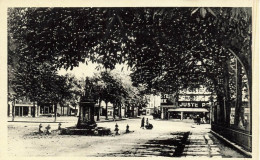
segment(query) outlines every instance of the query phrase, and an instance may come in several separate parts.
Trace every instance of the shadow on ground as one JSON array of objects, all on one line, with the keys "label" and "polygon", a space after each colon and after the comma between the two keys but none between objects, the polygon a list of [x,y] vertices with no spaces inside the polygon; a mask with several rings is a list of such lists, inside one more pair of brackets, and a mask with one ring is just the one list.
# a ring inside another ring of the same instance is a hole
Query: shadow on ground
[{"label": "shadow on ground", "polygon": [[173,157],[179,157],[181,156],[186,142],[189,135],[189,132],[179,132],[175,133],[171,133],[170,135],[161,136],[156,139],[147,141],[145,144],[141,144],[135,145],[132,149],[128,151],[124,151],[120,153],[111,153],[101,156],[122,157],[145,157],[154,156]]}]

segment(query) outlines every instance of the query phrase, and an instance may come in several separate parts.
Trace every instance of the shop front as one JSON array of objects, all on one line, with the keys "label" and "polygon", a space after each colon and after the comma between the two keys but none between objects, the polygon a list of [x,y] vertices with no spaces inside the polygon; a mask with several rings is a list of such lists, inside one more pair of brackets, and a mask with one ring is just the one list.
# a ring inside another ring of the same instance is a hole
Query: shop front
[{"label": "shop front", "polygon": [[8,103],[8,111],[7,115],[11,117],[13,112],[14,116],[25,117],[37,117],[38,115],[38,107],[37,105],[30,102],[24,101],[18,101],[18,99],[15,103],[11,102]]},{"label": "shop front", "polygon": [[206,121],[204,122],[210,122],[208,121],[207,121],[209,116],[209,111],[205,108],[174,108],[172,109],[168,109],[169,118],[180,119],[180,120],[187,119],[193,119],[198,116],[204,120]]},{"label": "shop front", "polygon": [[19,104],[18,103],[15,107],[15,116],[26,117],[35,117],[37,116],[36,111],[36,107],[32,105],[24,104],[25,105]]}]

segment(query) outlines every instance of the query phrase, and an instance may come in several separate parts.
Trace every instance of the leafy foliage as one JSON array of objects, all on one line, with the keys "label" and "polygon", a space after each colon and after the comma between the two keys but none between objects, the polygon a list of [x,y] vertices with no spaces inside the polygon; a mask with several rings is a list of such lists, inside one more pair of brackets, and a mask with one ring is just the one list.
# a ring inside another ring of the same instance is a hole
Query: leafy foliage
[{"label": "leafy foliage", "polygon": [[[141,77],[141,81],[148,82],[161,75],[163,71],[171,70],[171,74],[177,75],[188,71],[190,66],[194,65],[193,61],[201,57],[205,58],[214,56],[218,54],[221,47],[230,48],[240,46],[248,49],[250,46],[250,15],[246,15],[247,17],[240,15],[241,10],[230,12],[231,8],[201,8],[193,10],[193,8],[78,8],[74,9],[70,8],[26,8],[22,10],[25,17],[20,20],[20,27],[13,26],[12,31],[15,39],[19,39],[24,43],[22,52],[28,52],[39,58],[43,61],[49,60],[58,67],[72,68],[88,58],[92,61],[101,63],[107,68],[113,69],[115,64],[127,61],[130,67],[134,67],[136,71],[142,68],[141,75],[146,75]],[[240,52],[245,56],[249,52]],[[238,41],[244,39],[246,43]],[[247,11],[250,9],[242,9]],[[238,29],[234,30],[235,26]],[[231,43],[225,43],[231,41]]]},{"label": "leafy foliage", "polygon": [[[252,22],[251,8],[207,8],[203,7],[201,8],[13,8],[9,9],[9,51],[11,56],[9,60],[10,63],[18,57],[24,57],[26,62],[30,64],[30,59],[37,63],[35,67],[48,63],[52,64],[54,68],[62,68],[71,69],[87,59],[88,60],[102,64],[106,69],[113,69],[117,63],[127,63],[129,67],[134,71],[131,75],[134,86],[144,85],[147,93],[153,90],[171,92],[176,91],[180,88],[194,87],[201,83],[207,84],[208,88],[213,89],[219,95],[219,101],[223,101],[223,95],[229,103],[233,88],[231,82],[229,65],[232,56],[238,58],[244,68],[249,85],[249,90],[251,90],[251,68]],[[118,102],[127,97],[120,81],[111,81],[112,77],[103,73],[103,81],[108,83],[102,95],[107,95],[101,99]],[[26,93],[32,93],[35,91],[26,91]],[[37,76],[39,73],[31,73]],[[116,87],[116,91],[111,89]]]}]

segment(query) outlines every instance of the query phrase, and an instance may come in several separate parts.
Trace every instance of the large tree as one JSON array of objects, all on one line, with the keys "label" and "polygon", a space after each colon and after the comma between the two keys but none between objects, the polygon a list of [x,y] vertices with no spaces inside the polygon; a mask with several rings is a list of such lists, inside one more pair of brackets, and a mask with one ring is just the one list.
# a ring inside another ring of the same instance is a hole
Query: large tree
[{"label": "large tree", "polygon": [[[227,49],[238,46],[239,39],[246,38],[247,42],[242,45],[239,43],[240,48],[250,47],[250,37],[247,32],[251,32],[251,20],[250,9],[246,8],[239,9],[234,11],[232,8],[201,8],[197,9],[191,8],[75,8],[18,8],[9,10],[17,16],[10,20],[10,24],[16,23],[10,26],[10,30],[15,39],[21,40],[21,47],[24,51],[36,51],[35,56],[39,56],[44,59],[50,59],[54,61],[57,66],[63,66],[66,68],[71,68],[81,62],[85,61],[85,58],[102,63],[107,68],[113,68],[116,63],[127,61],[131,66],[136,64],[140,61],[145,61],[143,56],[136,56],[139,55],[150,54],[151,57],[162,57],[162,54],[172,57],[177,56],[184,53],[197,43],[202,43],[208,46],[219,41]],[[226,45],[228,39],[224,44],[222,36],[235,40]],[[240,54],[248,55],[248,52]]]},{"label": "large tree", "polygon": [[[205,8],[200,8],[13,8],[9,9],[10,24],[9,31],[9,43],[19,42],[14,53],[38,59],[39,62],[49,61],[57,68],[63,67],[67,69],[78,66],[79,62],[85,62],[86,58],[93,62],[101,63],[106,68],[114,69],[116,63],[121,63],[126,62],[133,70],[132,79],[136,84],[145,84],[148,89],[159,89],[163,86],[175,90],[180,86],[185,87],[195,80],[204,83],[205,78],[213,82],[222,107],[230,102],[230,97],[230,79],[228,75],[228,66],[231,55],[236,57],[245,70],[247,76],[249,93],[251,92],[251,58],[252,32],[251,25],[252,17],[250,8]],[[196,70],[196,65],[198,62],[202,63],[204,70]]]}]

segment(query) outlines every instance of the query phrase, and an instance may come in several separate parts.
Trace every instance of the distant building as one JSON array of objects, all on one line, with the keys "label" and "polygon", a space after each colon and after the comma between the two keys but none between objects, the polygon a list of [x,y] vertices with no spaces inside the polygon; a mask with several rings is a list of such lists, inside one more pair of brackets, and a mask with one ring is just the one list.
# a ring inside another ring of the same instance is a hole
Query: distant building
[{"label": "distant building", "polygon": [[16,99],[16,100],[12,102],[8,102],[8,111],[7,115],[11,117],[12,115],[12,110],[14,107],[14,114],[15,116],[24,117],[38,117],[39,113],[39,107],[35,104],[34,104],[27,99],[25,98],[23,99]]},{"label": "distant building", "polygon": [[[49,116],[54,116],[54,105],[47,103],[39,105],[36,103],[34,104],[27,99],[26,98],[22,99],[21,98],[16,100],[15,99],[15,103],[10,101],[8,104],[8,111],[7,116],[12,116],[12,107],[14,104],[14,115],[18,117],[30,117]],[[68,105],[61,107],[58,103],[57,108],[57,115],[60,116],[68,116],[78,114],[78,106],[76,110],[73,106]]]},{"label": "distant building", "polygon": [[161,102],[160,95],[152,95],[152,93],[149,97],[149,101],[147,107],[145,109],[145,113],[146,115],[150,115],[154,114],[155,111],[158,110],[158,106],[159,107]]},{"label": "distant building", "polygon": [[8,99],[7,112],[7,116],[12,116],[12,113],[14,113],[14,116],[29,117],[37,117],[39,114],[39,107],[35,104],[25,97],[19,98],[15,98],[15,93],[11,86],[13,86],[12,81],[15,78],[14,73],[14,68],[10,65],[8,65]]},{"label": "distant building", "polygon": [[[16,93],[13,91],[12,86],[13,86],[12,81],[15,77],[14,74],[14,70],[12,66],[8,64],[8,95],[7,116],[11,117],[14,109],[14,115],[20,117],[29,117],[48,116],[53,116],[54,114],[54,107],[51,103],[37,104],[37,102],[31,102],[28,98],[24,97],[15,98]],[[63,107],[61,107],[58,103],[57,108],[57,114],[66,116],[69,115],[74,115],[78,113],[78,109],[76,109],[68,104],[67,104]]]},{"label": "distant building", "polygon": [[199,88],[190,89],[186,89],[180,90],[181,91],[177,94],[162,94],[161,99],[161,110],[162,110],[161,114],[161,118],[164,119],[192,119],[197,116],[201,116],[199,117],[206,119],[208,123],[209,122],[210,114],[209,115],[210,107],[210,97],[216,98],[216,96],[211,94],[213,93],[207,91],[206,87],[205,87],[201,85]]}]

